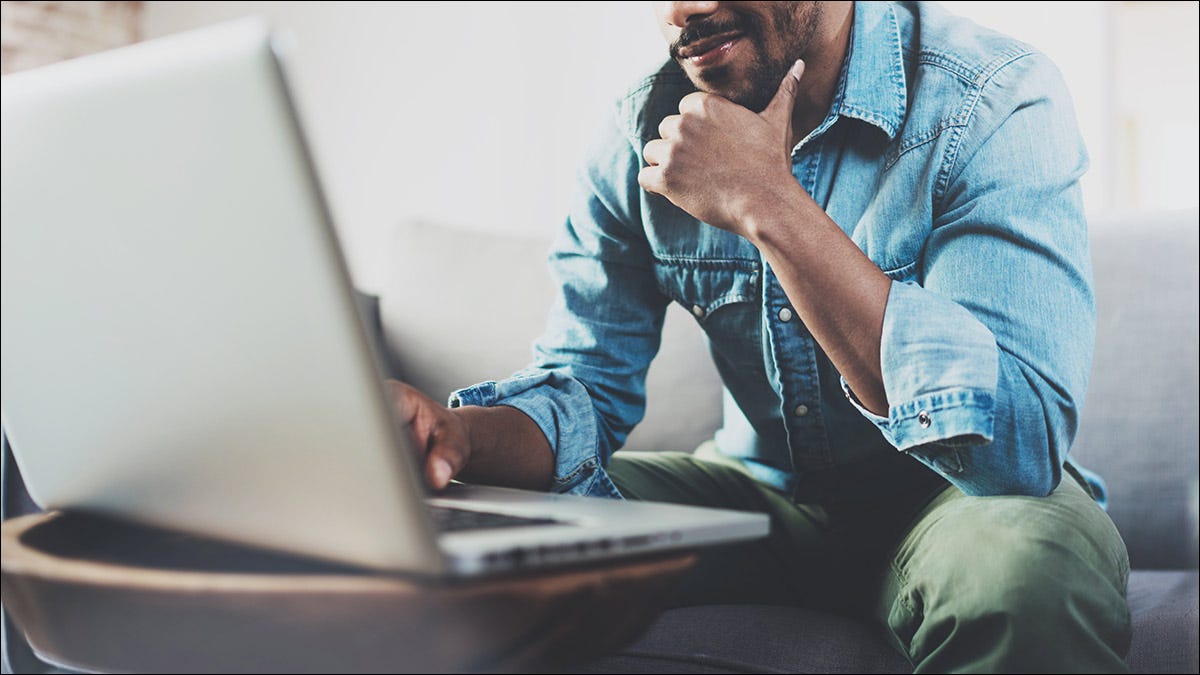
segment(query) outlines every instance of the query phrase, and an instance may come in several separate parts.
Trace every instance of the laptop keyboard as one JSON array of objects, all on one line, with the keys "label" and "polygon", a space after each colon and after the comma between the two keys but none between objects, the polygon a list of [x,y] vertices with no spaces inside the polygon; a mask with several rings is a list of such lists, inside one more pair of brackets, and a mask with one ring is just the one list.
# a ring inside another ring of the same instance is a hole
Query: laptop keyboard
[{"label": "laptop keyboard", "polygon": [[553,519],[521,517],[491,512],[486,512],[433,505],[426,505],[430,514],[435,527],[440,532],[447,532],[484,529],[490,529],[557,524],[562,522]]}]

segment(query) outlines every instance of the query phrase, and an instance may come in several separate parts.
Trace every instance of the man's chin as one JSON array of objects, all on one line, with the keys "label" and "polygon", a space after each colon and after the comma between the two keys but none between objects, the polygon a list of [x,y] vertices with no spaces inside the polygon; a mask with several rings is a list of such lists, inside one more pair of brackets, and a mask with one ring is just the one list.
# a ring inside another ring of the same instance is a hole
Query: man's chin
[{"label": "man's chin", "polygon": [[[726,65],[708,67],[699,72],[684,67],[685,72],[697,90],[723,97],[737,104],[751,109],[758,113],[766,106],[758,101],[752,88],[747,88],[744,76],[740,79],[734,69]],[[754,110],[756,105],[758,109]]]}]

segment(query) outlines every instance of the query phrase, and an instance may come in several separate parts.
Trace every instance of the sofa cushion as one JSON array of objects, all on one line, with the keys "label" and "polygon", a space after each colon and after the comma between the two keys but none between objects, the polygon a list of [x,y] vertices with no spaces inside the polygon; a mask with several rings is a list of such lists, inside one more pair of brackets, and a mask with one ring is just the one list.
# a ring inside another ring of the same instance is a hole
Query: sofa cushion
[{"label": "sofa cushion", "polygon": [[1196,565],[1196,525],[1188,516],[1197,474],[1200,400],[1198,392],[1198,214],[1194,211],[1134,214],[1093,219],[1090,227],[1098,317],[1096,352],[1079,433],[1072,456],[1104,477],[1110,489],[1109,512],[1125,539],[1134,568],[1182,568]]},{"label": "sofa cushion", "polygon": [[[886,642],[882,632],[869,624],[826,613],[791,607],[759,605],[717,605],[675,609],[664,613],[637,642],[618,654],[576,666],[574,673],[637,673],[660,672],[687,673],[775,672],[894,673],[912,672],[910,663]],[[1134,571],[1129,580],[1129,597],[1133,637],[1128,661],[1134,673],[1197,673],[1197,632],[1198,574],[1194,571]]]},{"label": "sofa cushion", "polygon": [[756,673],[779,672],[877,673],[906,673],[912,671],[907,659],[885,641],[882,633],[868,624],[828,613],[792,607],[764,605],[713,605],[674,609],[663,614],[637,642],[619,654],[577,666],[573,672],[588,673]]},{"label": "sofa cushion", "polygon": [[1200,575],[1195,571],[1171,571],[1147,570],[1132,572],[1129,583],[1128,598],[1133,626],[1133,637],[1128,661],[1133,672],[1150,673],[1200,673],[1200,611]]}]

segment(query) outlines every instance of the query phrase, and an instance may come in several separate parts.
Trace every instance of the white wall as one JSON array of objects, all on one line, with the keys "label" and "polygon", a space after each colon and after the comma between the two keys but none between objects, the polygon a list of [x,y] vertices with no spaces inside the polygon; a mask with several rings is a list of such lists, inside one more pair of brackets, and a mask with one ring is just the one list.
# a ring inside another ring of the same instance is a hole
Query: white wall
[{"label": "white wall", "polygon": [[562,223],[571,196],[576,166],[610,104],[638,75],[666,57],[649,2],[438,3],[146,2],[143,29],[147,39],[247,14],[261,14],[292,30],[299,44],[290,73],[356,282],[365,289],[378,289],[386,280],[387,233],[394,223],[407,219],[421,219],[478,229],[550,233]]},{"label": "white wall", "polygon": [[1197,55],[1200,42],[1200,3],[1194,2],[1124,2],[1117,5],[1114,57],[1116,91],[1114,104],[1116,165],[1125,172],[1117,182],[1114,194],[1117,207],[1125,209],[1151,206],[1176,209],[1197,207],[1200,182],[1200,62]]}]

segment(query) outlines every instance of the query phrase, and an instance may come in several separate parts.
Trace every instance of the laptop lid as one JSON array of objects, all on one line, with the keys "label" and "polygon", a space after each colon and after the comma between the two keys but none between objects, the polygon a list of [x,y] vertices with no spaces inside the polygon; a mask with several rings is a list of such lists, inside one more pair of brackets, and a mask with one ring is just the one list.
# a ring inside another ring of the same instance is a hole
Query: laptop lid
[{"label": "laptop lid", "polygon": [[398,433],[353,297],[342,258],[280,67],[271,33],[260,21],[245,20],[13,75],[2,79],[2,328],[3,421],[31,494],[43,508],[75,508],[363,565],[437,573],[446,567],[421,508],[422,486],[403,435]]}]

